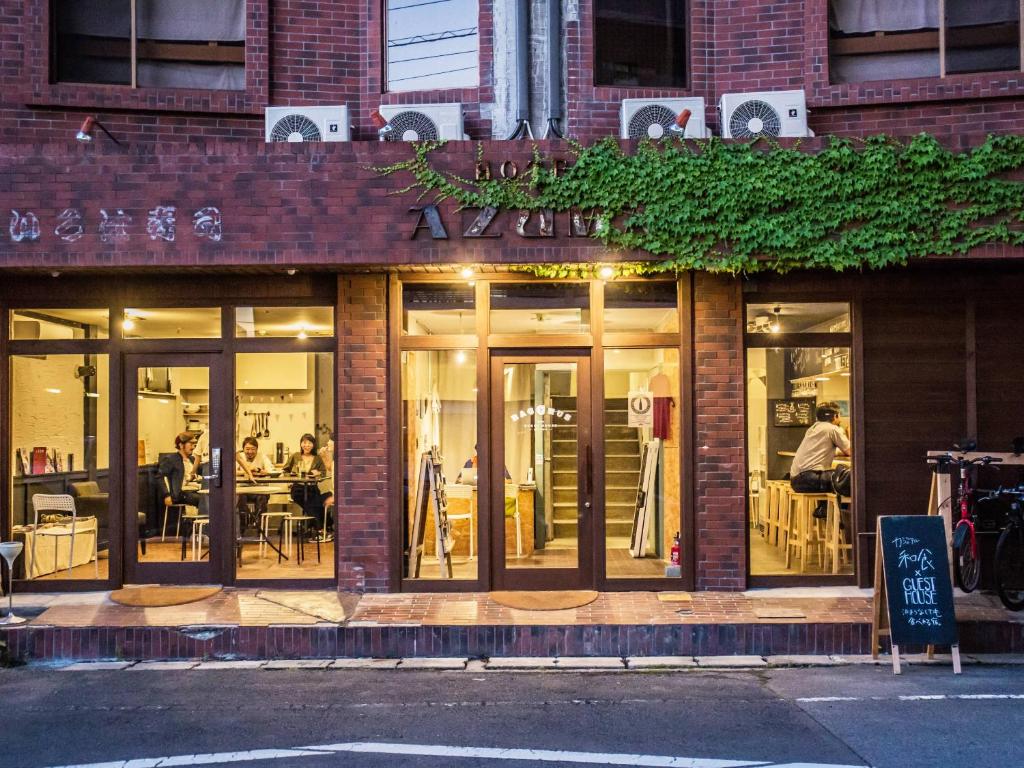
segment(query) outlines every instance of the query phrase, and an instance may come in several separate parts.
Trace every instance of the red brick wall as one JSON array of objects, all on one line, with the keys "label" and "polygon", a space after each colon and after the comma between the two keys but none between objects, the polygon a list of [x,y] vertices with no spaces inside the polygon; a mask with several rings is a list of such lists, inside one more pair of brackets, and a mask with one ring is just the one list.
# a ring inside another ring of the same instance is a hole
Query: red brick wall
[{"label": "red brick wall", "polygon": [[696,419],[695,482],[696,585],[698,589],[743,589],[746,584],[746,536],[744,460],[744,374],[740,286],[735,279],[701,273],[694,276],[694,407]]},{"label": "red brick wall", "polygon": [[385,591],[394,586],[389,584],[389,535],[401,535],[389,529],[389,494],[387,410],[387,277],[381,274],[339,276],[338,281],[339,292],[337,342],[338,397],[336,444],[338,460],[338,498],[336,504],[336,531],[339,589],[352,591]]},{"label": "red brick wall", "polygon": [[[114,134],[130,142],[186,143],[204,139],[262,139],[264,103],[301,105],[347,103],[358,141],[376,138],[368,114],[380,103],[462,101],[466,106],[466,129],[472,139],[489,138],[492,126],[487,114],[494,97],[492,0],[480,0],[480,88],[382,94],[381,0],[338,0],[313,6],[301,0],[249,0],[256,11],[251,25],[264,37],[250,46],[253,62],[251,88],[243,95],[212,95],[208,92],[167,89],[156,96],[122,88],[64,87],[60,96],[48,99],[30,93],[45,81],[46,0],[0,0],[0,142],[68,141],[86,113],[99,110]],[[966,129],[976,133],[1018,131],[1024,124],[1024,74],[1009,73],[833,86],[828,83],[827,0],[789,0],[769,2],[690,0],[689,85],[684,89],[646,89],[593,87],[592,0],[580,0],[578,18],[566,18],[567,134],[587,140],[618,133],[620,100],[635,97],[704,96],[707,105],[706,122],[717,129],[716,101],[725,92],[804,88],[808,95],[811,128],[820,134],[862,135],[879,131],[906,135],[922,131],[952,136]]]}]

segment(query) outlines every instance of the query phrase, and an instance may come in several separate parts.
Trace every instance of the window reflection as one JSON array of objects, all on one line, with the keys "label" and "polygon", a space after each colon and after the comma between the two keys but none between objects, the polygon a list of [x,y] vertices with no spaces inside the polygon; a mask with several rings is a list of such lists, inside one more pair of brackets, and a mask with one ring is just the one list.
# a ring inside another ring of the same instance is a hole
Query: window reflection
[{"label": "window reflection", "polygon": [[59,355],[12,356],[10,363],[11,385],[11,516],[13,540],[24,542],[24,550],[16,565],[15,577],[37,580],[107,578],[111,523],[109,504],[109,372],[107,355]]},{"label": "window reflection", "polygon": [[[444,578],[473,579],[477,577],[478,535],[481,510],[479,494],[476,417],[477,389],[475,356],[456,350],[402,352],[402,401],[405,537],[406,556],[404,577],[430,579]],[[450,554],[451,570],[445,553]]]},{"label": "window reflection", "polygon": [[[747,434],[749,477],[750,570],[753,575],[852,574],[852,542],[854,537],[847,498],[838,498],[830,488],[819,493],[796,493],[789,482],[795,458],[806,440],[822,440],[808,431],[816,428],[819,406],[834,403],[839,427],[847,437],[850,432],[850,349],[845,347],[821,348],[795,347],[747,349]],[[819,469],[850,468],[850,460],[832,449]]]},{"label": "window reflection", "polygon": [[477,0],[442,0],[428,3],[421,0],[386,0],[387,91],[403,91],[474,87],[478,84],[478,57],[479,37]]},{"label": "window reflection", "polygon": [[679,404],[679,351],[675,348],[657,349],[608,349],[605,354],[604,394],[605,514],[607,575],[611,578],[652,578],[681,575],[679,563],[672,563],[672,548],[680,528]]},{"label": "window reflection", "polygon": [[82,339],[106,339],[109,335],[109,312],[105,309],[48,309],[44,308],[11,310],[11,340],[59,340]]},{"label": "window reflection", "polygon": [[584,333],[590,331],[589,286],[583,283],[514,283],[510,284],[495,284],[491,286],[491,295],[490,331],[495,334],[541,334]]}]

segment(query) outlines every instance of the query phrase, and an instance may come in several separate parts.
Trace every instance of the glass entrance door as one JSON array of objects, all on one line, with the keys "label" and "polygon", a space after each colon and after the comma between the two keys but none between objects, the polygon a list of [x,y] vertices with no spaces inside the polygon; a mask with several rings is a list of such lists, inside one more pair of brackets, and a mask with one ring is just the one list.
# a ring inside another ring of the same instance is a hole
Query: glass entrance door
[{"label": "glass entrance door", "polygon": [[149,354],[126,356],[124,387],[125,413],[124,459],[125,475],[125,582],[130,583],[204,583],[221,582],[225,557],[229,559],[232,522],[226,514],[231,507],[223,503],[223,494],[230,484],[224,481],[224,473],[232,471],[232,450],[223,450],[217,435],[223,434],[225,415],[211,384],[224,379],[221,356],[208,354]]},{"label": "glass entrance door", "polygon": [[491,461],[491,523],[496,587],[500,589],[565,589],[593,587],[593,459],[591,445],[590,372],[589,358],[582,356],[507,355],[492,356]]}]

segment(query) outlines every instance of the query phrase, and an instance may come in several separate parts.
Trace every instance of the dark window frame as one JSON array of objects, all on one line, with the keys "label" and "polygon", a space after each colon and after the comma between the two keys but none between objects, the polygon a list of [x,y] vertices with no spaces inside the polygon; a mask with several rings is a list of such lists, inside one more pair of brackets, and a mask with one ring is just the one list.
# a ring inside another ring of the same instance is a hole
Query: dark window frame
[{"label": "dark window frame", "polygon": [[593,88],[602,88],[636,90],[685,91],[691,87],[692,78],[691,67],[692,60],[691,49],[692,38],[691,5],[690,0],[676,0],[681,7],[681,14],[684,26],[683,30],[682,59],[683,73],[682,82],[668,85],[600,83],[598,76],[597,56],[598,24],[598,0],[592,0],[590,7],[590,35],[592,54],[590,62],[591,68],[591,84]]}]

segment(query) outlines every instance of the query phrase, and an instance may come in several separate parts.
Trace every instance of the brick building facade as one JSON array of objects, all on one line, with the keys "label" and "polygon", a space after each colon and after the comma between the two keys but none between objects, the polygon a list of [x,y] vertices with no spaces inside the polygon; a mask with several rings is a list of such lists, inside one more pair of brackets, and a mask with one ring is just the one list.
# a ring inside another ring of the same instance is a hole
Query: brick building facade
[{"label": "brick building facade", "polygon": [[[477,279],[500,284],[510,265],[589,262],[608,258],[596,241],[570,237],[567,219],[557,218],[552,239],[517,236],[511,212],[500,212],[492,226],[501,239],[465,238],[471,219],[448,202],[439,208],[448,239],[434,239],[422,228],[416,192],[396,193],[406,181],[371,170],[409,157],[407,145],[379,143],[371,113],[381,104],[463,103],[467,142],[451,142],[435,154],[438,167],[469,176],[479,151],[492,162],[529,160],[530,142],[507,142],[514,79],[506,36],[513,4],[479,0],[477,21],[478,86],[386,92],[384,2],[364,0],[315,5],[287,0],[245,1],[244,90],[222,91],[52,82],[54,2],[0,0],[0,208],[13,212],[11,235],[0,247],[0,305],[6,313],[25,307],[132,307],[135,293],[156,306],[162,288],[180,290],[191,306],[222,303],[227,312],[249,295],[257,305],[309,301],[334,305],[336,500],[335,582],[346,591],[453,588],[450,582],[417,583],[403,573],[408,537],[400,443],[404,438],[402,377],[407,350],[428,351],[429,344],[404,346],[401,285],[419,280],[457,282],[458,266],[470,265]],[[848,352],[854,439],[853,565],[839,583],[868,580],[874,518],[925,502],[929,476],[917,457],[967,435],[1005,443],[1005,422],[1024,415],[1024,397],[982,381],[1019,337],[1012,299],[1023,278],[1020,248],[991,246],[957,260],[939,260],[897,272],[745,279],[707,274],[679,275],[678,331],[632,344],[642,349],[678,348],[679,520],[683,569],[677,579],[641,582],[647,588],[741,589],[755,583],[807,583],[807,577],[757,572],[751,565],[751,465],[748,385],[755,358],[749,328],[756,306],[845,303],[848,323],[833,335]],[[806,92],[809,126],[818,136],[933,133],[955,149],[976,144],[985,133],[1018,133],[1024,125],[1024,75],[1018,70],[838,84],[830,83],[828,0],[761,3],[688,1],[685,6],[686,87],[615,86],[595,84],[595,4],[589,0],[562,0],[562,133],[586,143],[618,132],[621,100],[703,96],[709,129],[721,130],[714,106],[724,93],[797,89]],[[353,129],[351,143],[264,144],[264,107],[347,104]],[[479,570],[461,588],[489,588],[500,557],[489,524],[479,520]],[[175,206],[179,228],[175,240],[147,237],[146,218],[156,206]],[[74,133],[88,115],[96,115],[124,148],[97,135],[91,144],[75,144]],[[614,590],[638,584],[599,573],[605,555],[597,542],[588,583]],[[223,236],[213,239],[193,227],[193,216],[209,207],[222,215]],[[0,337],[4,371],[11,357],[39,351],[7,329]],[[117,209],[131,218],[123,238],[107,238],[100,226]],[[15,223],[29,211],[40,223],[40,236],[14,241]],[[73,208],[80,216],[78,237],[60,237],[61,215]],[[4,427],[2,474],[15,476],[12,440]],[[567,156],[565,142],[545,139],[537,144],[546,158]],[[123,582],[122,557],[114,543],[107,583]],[[0,388],[10,416],[17,383],[5,372]],[[486,334],[474,339],[479,373],[489,364]],[[111,340],[111,381],[117,381],[117,356],[135,349]],[[488,429],[492,407],[481,390],[477,423]],[[120,536],[130,528],[116,512],[112,530]],[[927,340],[936,324],[953,342]],[[602,341],[596,340],[592,360],[604,361]],[[825,139],[807,139],[802,146],[814,152]],[[111,431],[125,414],[113,404]],[[11,501],[15,492],[6,483],[0,501]]]}]

